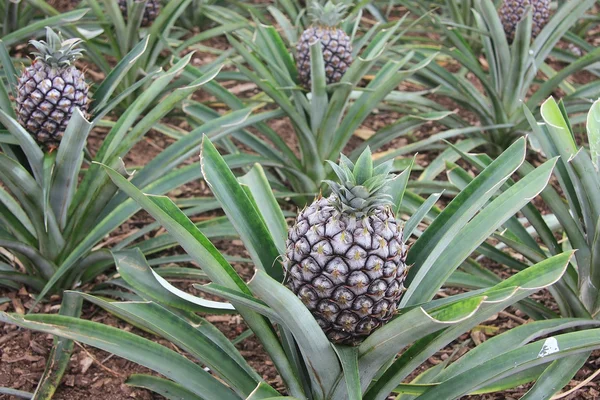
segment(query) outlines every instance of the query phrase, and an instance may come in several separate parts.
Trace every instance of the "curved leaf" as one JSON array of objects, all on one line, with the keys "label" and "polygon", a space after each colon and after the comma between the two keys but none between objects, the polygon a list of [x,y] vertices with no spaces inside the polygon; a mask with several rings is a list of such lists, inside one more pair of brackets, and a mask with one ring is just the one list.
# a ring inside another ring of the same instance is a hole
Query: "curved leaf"
[{"label": "curved leaf", "polygon": [[212,143],[204,136],[200,158],[203,175],[210,188],[239,234],[256,266],[268,272],[271,276],[280,282],[283,278],[283,270],[280,264],[276,262],[280,255],[270,232],[267,228],[266,224],[262,217]]},{"label": "curved leaf", "polygon": [[335,352],[326,336],[310,312],[297,296],[284,286],[273,279],[262,270],[257,270],[255,275],[249,285],[260,299],[264,301],[278,314],[295,338],[300,348],[313,382],[313,388],[321,397],[325,397],[332,388],[341,372],[340,366]]},{"label": "curved leaf", "polygon": [[536,366],[546,364],[560,358],[590,351],[600,347],[600,329],[593,329],[554,336],[526,345],[490,359],[474,368],[460,374],[429,390],[419,398],[423,400],[452,399],[460,397],[508,376],[519,374],[523,371]]},{"label": "curved leaf", "polygon": [[203,368],[176,352],[161,345],[128,332],[102,324],[70,317],[44,314],[22,316],[0,312],[0,321],[78,341],[98,348],[150,368],[183,385],[198,396],[208,400],[240,400],[231,390],[209,374]]},{"label": "curved leaf", "polygon": [[203,398],[187,390],[184,386],[169,380],[154,376],[139,374],[134,374],[129,377],[125,383],[130,386],[138,387],[146,389],[159,394],[169,400],[203,400]]},{"label": "curved leaf", "polygon": [[149,302],[109,302],[89,295],[81,294],[85,299],[101,307],[125,320],[142,327],[174,344],[185,351],[205,365],[217,375],[241,396],[247,396],[261,380],[260,376],[248,365],[232,344],[222,347],[223,338],[219,334],[214,341],[212,336],[219,330],[206,328],[202,325],[210,325],[207,320],[192,317],[188,318],[184,315],[178,315],[155,303]]},{"label": "curved leaf", "polygon": [[[220,313],[226,310],[234,310],[230,304],[212,301],[192,296],[172,286],[149,267],[140,249],[136,249],[118,251],[113,253],[116,267],[123,278],[129,284],[141,295],[156,301],[161,304],[192,312],[197,312]],[[194,297],[192,300],[187,297]]]}]

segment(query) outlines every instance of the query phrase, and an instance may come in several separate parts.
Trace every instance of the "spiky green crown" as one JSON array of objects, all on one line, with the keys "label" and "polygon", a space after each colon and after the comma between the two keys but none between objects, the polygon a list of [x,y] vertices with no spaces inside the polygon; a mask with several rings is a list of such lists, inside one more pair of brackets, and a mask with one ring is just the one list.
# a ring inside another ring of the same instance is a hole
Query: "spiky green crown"
[{"label": "spiky green crown", "polygon": [[308,14],[313,23],[321,26],[334,27],[338,25],[344,16],[347,9],[348,5],[344,3],[336,3],[329,1],[323,6],[318,0],[314,0],[311,4]]},{"label": "spiky green crown", "polygon": [[352,214],[358,217],[370,215],[377,207],[392,205],[392,197],[388,194],[389,184],[396,176],[390,174],[393,160],[374,167],[370,148],[367,147],[359,157],[355,164],[342,154],[339,165],[329,161],[340,182],[325,181],[330,187],[334,195],[334,206],[342,213]]},{"label": "spiky green crown", "polygon": [[46,41],[31,40],[30,43],[38,50],[31,53],[36,56],[36,60],[40,60],[52,67],[62,67],[71,65],[72,62],[82,56],[82,49],[75,48],[83,41],[81,39],[75,38],[64,40],[61,35],[54,32],[51,28],[47,27],[46,30]]}]

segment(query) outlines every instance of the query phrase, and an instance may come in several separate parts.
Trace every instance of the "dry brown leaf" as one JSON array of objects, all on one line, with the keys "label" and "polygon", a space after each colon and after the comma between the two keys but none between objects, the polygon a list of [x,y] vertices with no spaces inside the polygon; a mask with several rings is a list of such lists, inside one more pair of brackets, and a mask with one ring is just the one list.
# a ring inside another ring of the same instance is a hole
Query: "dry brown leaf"
[{"label": "dry brown leaf", "polygon": [[377,132],[369,128],[360,128],[356,130],[355,129],[354,135],[364,140],[367,140],[373,136],[373,135]]}]

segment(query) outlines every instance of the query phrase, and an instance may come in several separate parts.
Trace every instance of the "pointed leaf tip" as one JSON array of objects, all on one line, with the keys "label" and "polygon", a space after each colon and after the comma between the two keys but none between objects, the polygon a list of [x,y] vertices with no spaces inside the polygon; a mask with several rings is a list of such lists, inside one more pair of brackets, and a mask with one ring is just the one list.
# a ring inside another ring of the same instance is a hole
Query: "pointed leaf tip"
[{"label": "pointed leaf tip", "polygon": [[373,176],[373,162],[370,147],[367,147],[361,154],[357,160],[353,170],[353,174],[355,177],[357,185],[361,185]]}]

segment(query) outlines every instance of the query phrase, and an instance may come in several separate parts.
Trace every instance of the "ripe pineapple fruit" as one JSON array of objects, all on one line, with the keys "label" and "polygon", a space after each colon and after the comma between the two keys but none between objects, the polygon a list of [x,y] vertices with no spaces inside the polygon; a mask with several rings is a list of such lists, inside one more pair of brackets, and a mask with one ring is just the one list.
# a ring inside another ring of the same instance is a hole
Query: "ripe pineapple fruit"
[{"label": "ripe pineapple fruit", "polygon": [[304,303],[314,316],[330,340],[336,344],[357,345],[375,330],[392,318],[404,289],[403,285],[408,269],[405,263],[406,249],[400,224],[390,207],[392,198],[386,192],[393,177],[389,175],[391,162],[373,168],[370,149],[362,153],[355,165],[343,155],[339,166],[331,163],[341,183],[326,181],[333,193],[327,198],[317,197],[311,205],[300,212],[288,235],[287,248],[283,263],[286,274],[285,283]]},{"label": "ripe pineapple fruit", "polygon": [[310,45],[319,39],[321,44],[327,84],[339,82],[352,62],[352,47],[349,36],[341,29],[336,27],[345,13],[347,5],[341,3],[336,5],[329,0],[324,7],[316,0],[311,5],[309,15],[314,24],[303,32],[297,44],[296,61],[300,82],[306,87],[310,87],[311,77],[310,52]]},{"label": "ripe pineapple fruit", "polygon": [[37,51],[32,53],[36,57],[32,65],[24,69],[19,79],[18,85],[17,108],[18,121],[36,140],[40,144],[47,148],[51,149],[58,146],[76,106],[86,115],[90,100],[88,96],[89,86],[85,81],[84,73],[71,64],[81,56],[82,50],[75,47],[82,41],[76,38],[65,40],[51,29],[47,28],[46,41],[30,41]]},{"label": "ripe pineapple fruit", "polygon": [[505,33],[510,42],[513,40],[518,22],[524,17],[527,6],[532,6],[533,17],[532,30],[532,37],[535,38],[541,31],[548,21],[550,12],[550,0],[505,0],[500,9],[499,12]]},{"label": "ripe pineapple fruit", "polygon": [[[160,0],[148,0],[146,4],[142,19],[141,26],[143,27],[147,27],[151,25],[157,17],[160,10]],[[118,0],[118,4],[121,11],[124,19],[127,20],[127,0]],[[139,2],[141,0],[133,0]]]}]

